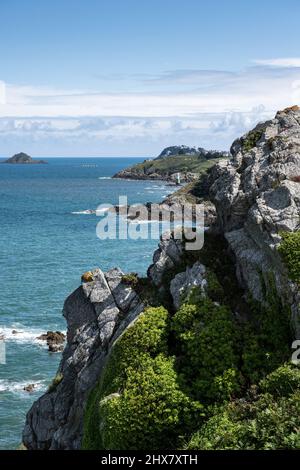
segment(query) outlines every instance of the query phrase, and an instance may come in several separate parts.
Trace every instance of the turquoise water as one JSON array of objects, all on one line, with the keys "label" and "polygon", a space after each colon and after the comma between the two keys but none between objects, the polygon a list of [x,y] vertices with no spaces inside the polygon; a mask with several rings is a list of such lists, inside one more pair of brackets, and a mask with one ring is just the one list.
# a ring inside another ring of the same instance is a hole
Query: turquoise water
[{"label": "turquoise water", "polygon": [[[153,251],[157,244],[156,240],[99,240],[96,236],[96,226],[100,218],[95,215],[81,213],[89,209],[96,209],[99,204],[108,203],[117,204],[119,195],[127,195],[129,203],[159,201],[169,193],[170,189],[160,182],[116,180],[108,178],[119,170],[138,161],[132,158],[91,158],[87,159],[69,158],[51,158],[48,165],[0,165],[0,329],[6,337],[6,365],[0,365],[0,449],[14,449],[20,444],[25,415],[34,400],[45,391],[56,371],[61,354],[50,354],[42,343],[35,339],[38,335],[48,330],[66,330],[66,325],[61,313],[64,300],[79,284],[82,273],[98,266],[105,270],[118,265],[125,271],[133,271],[144,274],[151,260]],[[22,387],[31,383],[37,384],[36,391],[32,393],[25,392]],[[14,328],[19,334],[11,334]]]}]

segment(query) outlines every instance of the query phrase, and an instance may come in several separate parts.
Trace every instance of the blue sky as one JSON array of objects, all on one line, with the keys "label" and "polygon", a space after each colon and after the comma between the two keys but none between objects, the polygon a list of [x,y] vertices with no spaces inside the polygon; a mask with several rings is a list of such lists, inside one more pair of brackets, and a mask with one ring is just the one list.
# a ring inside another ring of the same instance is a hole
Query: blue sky
[{"label": "blue sky", "polygon": [[299,1],[258,0],[221,0],[217,1],[185,0],[153,0],[148,2],[132,0],[54,0],[50,1],[26,0],[0,0],[0,155],[7,155],[22,150],[34,155],[106,156],[115,155],[156,155],[165,145],[184,144],[227,149],[233,139],[253,126],[257,121],[271,117],[279,108],[300,102]]}]

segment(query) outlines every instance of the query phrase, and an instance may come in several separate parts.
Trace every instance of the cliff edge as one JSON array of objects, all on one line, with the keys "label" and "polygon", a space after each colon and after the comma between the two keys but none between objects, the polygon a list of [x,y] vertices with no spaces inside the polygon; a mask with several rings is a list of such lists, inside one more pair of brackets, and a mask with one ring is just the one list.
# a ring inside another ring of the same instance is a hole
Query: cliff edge
[{"label": "cliff edge", "polygon": [[[125,274],[116,268],[104,273],[99,269],[84,274],[80,287],[66,299],[63,312],[68,324],[67,344],[57,374],[48,390],[32,407],[27,416],[22,440],[28,449],[164,449],[299,448],[294,430],[300,423],[291,422],[288,416],[300,416],[300,376],[289,366],[292,340],[300,337],[299,293],[300,275],[300,109],[294,107],[278,112],[274,119],[259,125],[232,144],[230,162],[223,161],[212,168],[205,182],[205,188],[216,208],[216,217],[206,233],[204,247],[199,251],[186,251],[184,241],[177,240],[174,234],[161,240],[145,279],[140,279],[134,274]],[[274,423],[267,419],[270,413],[271,409]]]}]

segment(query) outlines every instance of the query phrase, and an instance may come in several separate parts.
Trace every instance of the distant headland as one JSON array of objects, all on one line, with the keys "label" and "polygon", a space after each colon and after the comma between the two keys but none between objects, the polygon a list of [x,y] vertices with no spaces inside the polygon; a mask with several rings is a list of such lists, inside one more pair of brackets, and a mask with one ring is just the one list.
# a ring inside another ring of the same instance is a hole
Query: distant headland
[{"label": "distant headland", "polygon": [[47,164],[48,162],[44,160],[35,160],[24,152],[22,152],[17,154],[16,154],[11,157],[3,162],[1,163],[18,164]]}]

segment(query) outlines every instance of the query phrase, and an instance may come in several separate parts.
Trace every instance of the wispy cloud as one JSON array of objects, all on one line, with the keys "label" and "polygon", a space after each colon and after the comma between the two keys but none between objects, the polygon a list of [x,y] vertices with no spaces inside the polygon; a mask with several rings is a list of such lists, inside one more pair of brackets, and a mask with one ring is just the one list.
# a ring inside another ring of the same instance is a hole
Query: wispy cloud
[{"label": "wispy cloud", "polygon": [[253,62],[259,65],[269,66],[278,67],[286,67],[291,68],[296,67],[300,67],[300,57],[295,57],[291,58],[282,58],[268,59],[264,59],[254,60]]},{"label": "wispy cloud", "polygon": [[[253,126],[259,121],[270,118],[277,110],[292,104],[300,103],[300,59],[294,58],[278,59],[256,60],[254,65],[239,71],[207,70],[182,70],[168,71],[156,76],[141,74],[136,76],[126,92],[104,92],[101,88],[96,90],[74,89],[59,89],[48,87],[21,86],[17,84],[6,84],[6,93],[0,94],[0,153],[11,153],[26,144],[26,150],[42,154],[85,154],[156,154],[162,146],[182,143],[219,148],[228,148],[233,139]],[[139,92],[134,88],[139,81]],[[120,73],[119,80],[123,79]]]},{"label": "wispy cloud", "polygon": [[154,76],[144,76],[144,83],[161,84],[168,84],[172,83],[183,84],[192,84],[197,85],[204,84],[209,87],[213,83],[220,82],[235,77],[235,73],[230,71],[216,70],[175,70],[171,71],[167,71],[161,74]]}]

